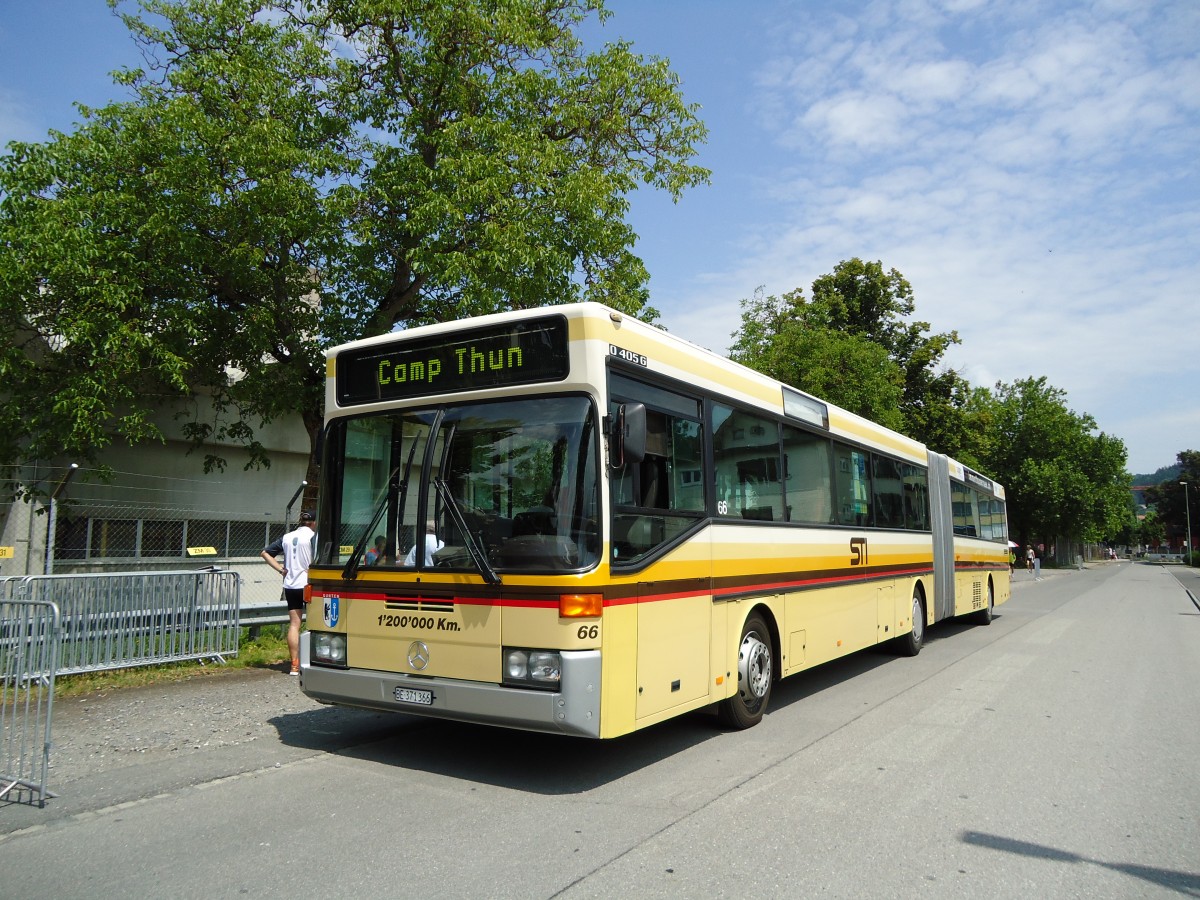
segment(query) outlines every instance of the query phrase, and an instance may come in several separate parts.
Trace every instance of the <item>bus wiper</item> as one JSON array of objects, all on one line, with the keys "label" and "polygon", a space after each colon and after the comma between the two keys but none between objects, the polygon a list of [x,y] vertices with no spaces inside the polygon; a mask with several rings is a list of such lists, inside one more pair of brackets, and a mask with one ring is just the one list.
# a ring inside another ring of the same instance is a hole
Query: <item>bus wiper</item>
[{"label": "bus wiper", "polygon": [[[364,530],[342,572],[342,579],[347,580],[355,580],[360,561],[363,557],[370,538],[388,507],[388,502],[396,487],[395,480],[399,473],[399,467],[395,467],[389,477],[388,486],[375,509],[372,518]],[[407,477],[399,486],[402,492],[407,490]]]},{"label": "bus wiper", "polygon": [[434,479],[434,485],[445,508],[450,514],[456,527],[462,535],[468,551],[477,568],[487,584],[496,585],[501,585],[501,578],[490,564],[484,551],[476,542],[474,537],[469,530],[468,525],[458,504],[444,479]]}]

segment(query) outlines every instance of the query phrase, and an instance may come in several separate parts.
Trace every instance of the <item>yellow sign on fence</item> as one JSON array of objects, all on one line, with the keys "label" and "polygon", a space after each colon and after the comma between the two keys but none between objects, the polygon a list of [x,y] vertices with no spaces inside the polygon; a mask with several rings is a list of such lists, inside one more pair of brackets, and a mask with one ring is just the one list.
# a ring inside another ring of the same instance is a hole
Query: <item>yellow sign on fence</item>
[{"label": "yellow sign on fence", "polygon": [[0,546],[0,559],[9,559],[14,558],[14,548],[10,546]]},{"label": "yellow sign on fence", "polygon": [[213,556],[217,555],[217,549],[214,547],[188,547],[186,551],[189,557],[198,556]]}]

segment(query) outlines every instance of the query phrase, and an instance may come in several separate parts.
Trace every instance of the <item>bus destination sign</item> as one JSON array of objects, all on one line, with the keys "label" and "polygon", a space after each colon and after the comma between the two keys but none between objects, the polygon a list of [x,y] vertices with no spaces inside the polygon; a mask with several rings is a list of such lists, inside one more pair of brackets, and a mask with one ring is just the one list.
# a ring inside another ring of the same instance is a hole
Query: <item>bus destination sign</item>
[{"label": "bus destination sign", "polygon": [[563,316],[551,316],[527,321],[473,329],[414,340],[399,340],[342,353],[337,359],[336,392],[339,406],[405,399],[461,391],[562,380],[569,371],[567,323]]}]

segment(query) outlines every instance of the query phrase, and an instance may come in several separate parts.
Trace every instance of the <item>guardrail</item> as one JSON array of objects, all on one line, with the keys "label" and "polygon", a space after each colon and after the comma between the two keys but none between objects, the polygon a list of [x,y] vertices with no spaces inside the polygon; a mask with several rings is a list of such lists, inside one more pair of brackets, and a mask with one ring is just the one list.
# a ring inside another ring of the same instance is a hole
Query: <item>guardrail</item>
[{"label": "guardrail", "polygon": [[289,623],[289,617],[286,605],[281,602],[268,606],[242,606],[240,610],[240,622],[243,627],[249,627],[253,636],[259,627],[266,625],[285,625]]},{"label": "guardrail", "polygon": [[1147,552],[1136,558],[1149,562],[1164,563],[1176,563],[1181,564],[1185,562],[1185,558],[1183,554],[1179,553],[1159,553]]},{"label": "guardrail", "polygon": [[61,635],[61,620],[58,608],[52,602],[9,599],[13,584],[0,584],[0,767],[0,800],[11,802],[31,801],[44,808],[46,798],[55,796],[47,787],[55,679]]},{"label": "guardrail", "polygon": [[62,644],[56,674],[71,674],[194,659],[236,657],[240,632],[239,576],[232,572],[207,570],[189,571],[38,576],[13,579],[0,586],[16,599],[56,603],[61,615]]}]

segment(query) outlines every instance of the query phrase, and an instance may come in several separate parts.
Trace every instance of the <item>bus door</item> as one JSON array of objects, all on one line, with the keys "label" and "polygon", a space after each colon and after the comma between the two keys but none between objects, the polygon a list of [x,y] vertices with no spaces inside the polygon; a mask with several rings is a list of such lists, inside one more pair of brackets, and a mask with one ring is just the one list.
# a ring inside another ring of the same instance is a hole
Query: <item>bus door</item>
[{"label": "bus door", "polygon": [[634,718],[642,719],[709,695],[709,666],[712,658],[711,544],[703,525],[707,508],[703,481],[704,439],[700,400],[611,371],[609,376],[610,416],[616,416],[621,403],[630,402],[645,405],[644,446],[636,459],[623,456],[610,476],[612,511],[612,565],[616,576],[626,573],[637,578],[637,693]]}]

